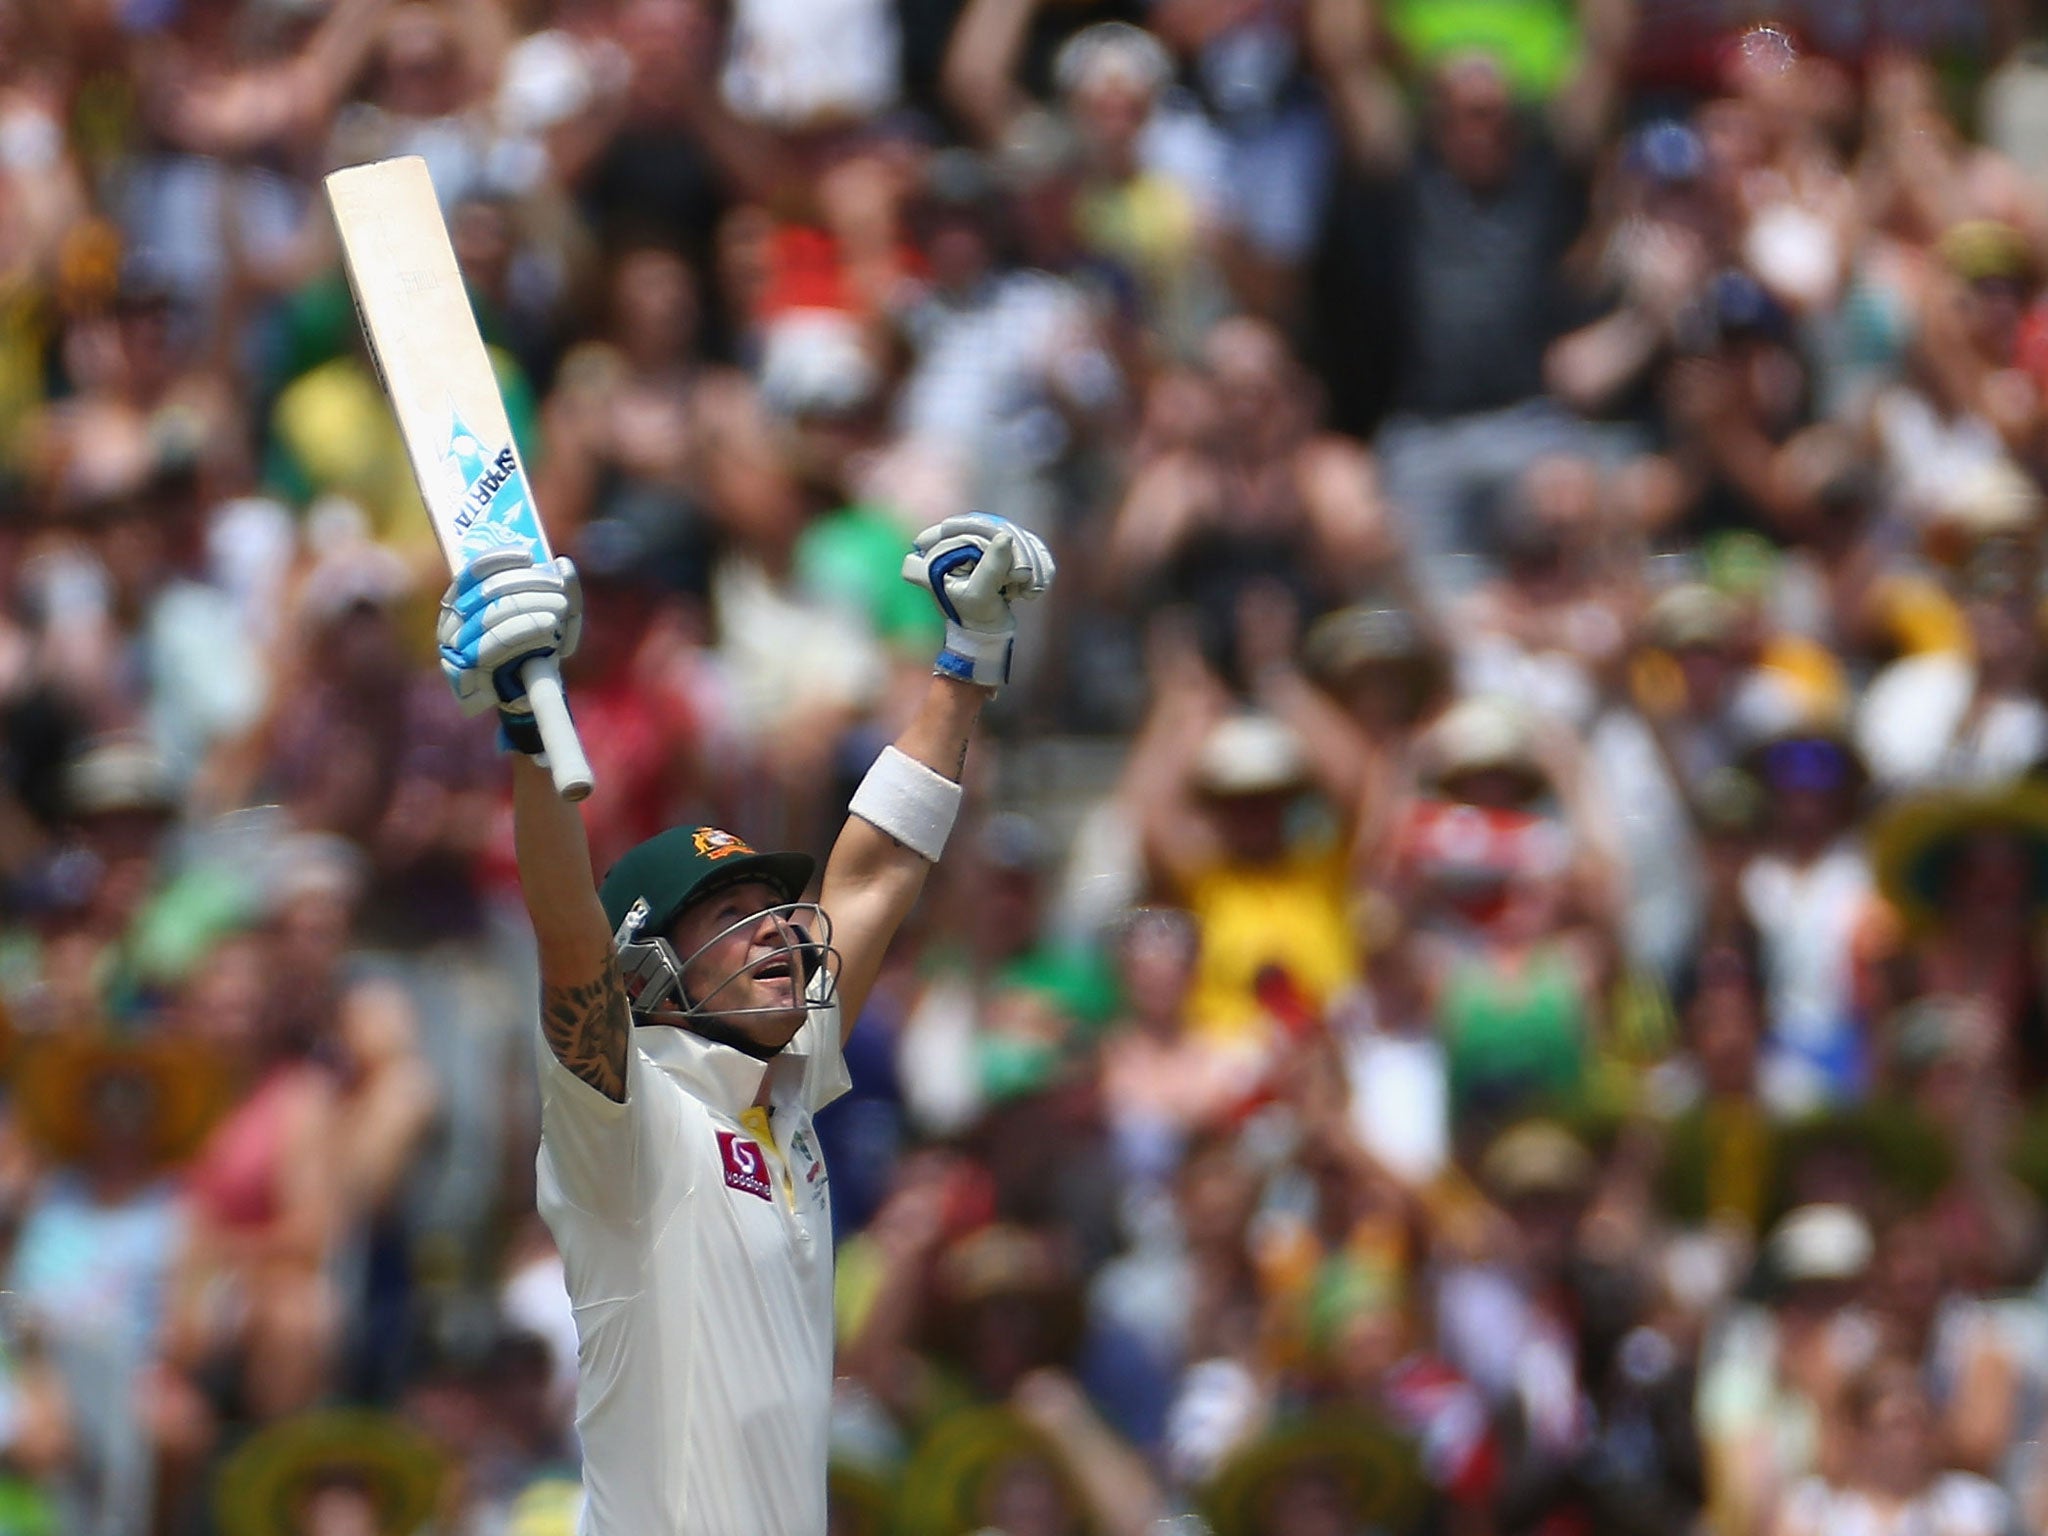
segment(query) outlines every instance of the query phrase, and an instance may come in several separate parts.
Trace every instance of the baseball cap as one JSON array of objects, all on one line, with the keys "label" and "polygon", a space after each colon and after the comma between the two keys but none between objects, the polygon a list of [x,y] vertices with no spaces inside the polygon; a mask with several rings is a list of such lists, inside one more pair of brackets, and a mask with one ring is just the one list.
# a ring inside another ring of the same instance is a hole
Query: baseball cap
[{"label": "baseball cap", "polygon": [[1309,630],[1302,645],[1304,665],[1318,678],[1334,679],[1373,663],[1426,661],[1432,653],[1428,641],[1410,613],[1398,607],[1378,607],[1362,604],[1337,610],[1319,619]]},{"label": "baseball cap", "polygon": [[1054,82],[1062,95],[1070,95],[1103,84],[1122,83],[1149,95],[1158,92],[1173,78],[1172,56],[1155,35],[1133,24],[1115,20],[1096,23],[1073,35],[1062,45],[1054,61]]},{"label": "baseball cap", "polygon": [[1704,582],[1683,582],[1662,593],[1651,606],[1646,617],[1646,629],[1657,644],[1671,650],[1719,647],[1731,639],[1740,627],[1742,616],[1739,603]]},{"label": "baseball cap", "polygon": [[857,322],[839,311],[817,308],[791,309],[770,322],[762,350],[759,383],[762,399],[784,417],[838,416],[854,412],[872,400],[879,382],[873,360],[868,355]]},{"label": "baseball cap", "polygon": [[174,815],[180,803],[167,764],[150,744],[135,735],[115,734],[92,742],[66,765],[63,776],[63,796],[67,813],[76,818],[133,813]]},{"label": "baseball cap", "polygon": [[719,887],[747,880],[762,880],[788,901],[800,901],[812,877],[816,862],[807,853],[760,853],[729,831],[707,826],[672,828],[630,849],[608,870],[598,893],[609,924],[616,933],[636,901],[645,900],[650,912],[643,931],[650,936],[664,933],[689,903]]},{"label": "baseball cap", "polygon": [[1717,274],[1709,285],[1708,295],[1714,317],[1723,337],[1745,336],[1780,342],[1790,341],[1793,326],[1790,315],[1760,282],[1740,268],[1728,268]]},{"label": "baseball cap", "polygon": [[1499,1198],[1551,1195],[1577,1196],[1589,1190],[1597,1180],[1598,1169],[1593,1156],[1579,1139],[1555,1120],[1527,1120],[1502,1132],[1483,1153],[1479,1169],[1482,1183]]},{"label": "baseball cap", "polygon": [[1301,740],[1292,727],[1273,716],[1248,712],[1221,720],[1202,742],[1194,763],[1194,778],[1201,790],[1222,797],[1266,794],[1301,787],[1308,781],[1308,763]]},{"label": "baseball cap", "polygon": [[1991,218],[1960,221],[1942,234],[1938,243],[1939,255],[1955,274],[1970,282],[1992,279],[2024,280],[2029,274],[2032,264],[2025,235],[2009,224]]},{"label": "baseball cap", "polygon": [[1779,1278],[1786,1283],[1843,1281],[1856,1279],[1866,1271],[1874,1255],[1874,1241],[1868,1222],[1854,1208],[1833,1202],[1801,1206],[1783,1217],[1766,1241],[1765,1255]]},{"label": "baseball cap", "polygon": [[1930,511],[1931,534],[1948,535],[1944,542],[1970,550],[1980,541],[1995,538],[2024,539],[2036,534],[2042,522],[2044,499],[2039,485],[2014,462],[2001,456],[1969,467],[1944,485]]},{"label": "baseball cap", "polygon": [[1459,700],[1430,726],[1418,743],[1427,781],[1436,789],[1467,774],[1499,769],[1519,774],[1526,780],[1531,799],[1547,786],[1547,778],[1536,754],[1532,720],[1519,701],[1499,694],[1477,694]]},{"label": "baseball cap", "polygon": [[1698,133],[1688,124],[1671,118],[1663,118],[1643,125],[1630,137],[1624,160],[1629,170],[1661,186],[1693,182],[1703,175],[1707,166],[1706,148]]}]

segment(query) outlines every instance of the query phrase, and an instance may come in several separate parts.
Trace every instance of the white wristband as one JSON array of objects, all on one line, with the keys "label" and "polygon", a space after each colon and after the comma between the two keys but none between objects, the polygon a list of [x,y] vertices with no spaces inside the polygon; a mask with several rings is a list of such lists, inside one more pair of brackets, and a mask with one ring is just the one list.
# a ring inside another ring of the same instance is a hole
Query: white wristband
[{"label": "white wristband", "polygon": [[889,745],[873,763],[850,801],[848,810],[932,863],[940,858],[958,813],[963,787]]}]

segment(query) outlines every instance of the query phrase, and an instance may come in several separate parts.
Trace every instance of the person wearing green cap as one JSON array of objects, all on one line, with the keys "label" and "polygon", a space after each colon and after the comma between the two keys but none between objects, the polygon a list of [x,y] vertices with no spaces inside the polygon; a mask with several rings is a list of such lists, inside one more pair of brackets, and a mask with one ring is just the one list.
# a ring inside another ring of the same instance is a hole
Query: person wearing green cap
[{"label": "person wearing green cap", "polygon": [[842,1043],[952,826],[970,733],[986,698],[1007,679],[1015,629],[1011,603],[1043,593],[1055,569],[1042,541],[1003,519],[971,512],[925,529],[904,561],[904,578],[930,593],[946,620],[946,641],[919,710],[856,791],[813,902],[808,855],[756,851],[730,831],[676,827],[625,853],[596,888],[580,815],[554,793],[518,674],[525,660],[574,650],[581,598],[570,562],[465,575],[445,597],[439,633],[444,671],[466,707],[499,709],[501,742],[514,752],[515,841],[521,882],[538,943],[542,987],[541,1130],[536,1203],[561,1248],[580,1341],[577,1424],[584,1451],[582,1536],[812,1536],[826,1529],[827,1424],[833,1380],[832,1244],[829,1187],[811,1116],[849,1086]]}]

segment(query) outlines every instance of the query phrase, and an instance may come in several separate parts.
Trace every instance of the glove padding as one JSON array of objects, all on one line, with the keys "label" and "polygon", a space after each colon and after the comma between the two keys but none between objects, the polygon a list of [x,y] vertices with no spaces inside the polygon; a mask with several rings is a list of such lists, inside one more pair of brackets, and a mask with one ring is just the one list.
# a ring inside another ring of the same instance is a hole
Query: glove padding
[{"label": "glove padding", "polygon": [[569,657],[580,639],[582,601],[579,578],[572,560],[562,556],[545,565],[533,565],[521,551],[509,550],[482,556],[463,571],[444,594],[437,630],[441,666],[463,711],[473,715],[497,707],[503,744],[535,757],[543,750],[521,675],[523,663],[542,656]]},{"label": "glove padding", "polygon": [[1049,587],[1057,570],[1047,545],[1031,531],[993,514],[976,512],[952,516],[920,532],[901,569],[905,580],[930,590],[946,619],[946,639],[935,668],[938,673],[987,688],[1007,683],[1016,626],[1012,603],[1037,597]]}]

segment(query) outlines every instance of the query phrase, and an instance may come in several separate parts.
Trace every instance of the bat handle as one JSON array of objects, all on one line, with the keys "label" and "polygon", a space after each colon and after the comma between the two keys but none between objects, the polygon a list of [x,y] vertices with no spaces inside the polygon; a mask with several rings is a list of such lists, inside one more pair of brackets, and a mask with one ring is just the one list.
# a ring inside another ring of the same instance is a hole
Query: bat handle
[{"label": "bat handle", "polygon": [[569,712],[556,659],[550,655],[528,660],[520,673],[544,745],[556,791],[567,801],[580,802],[589,795],[593,786],[592,773]]}]

